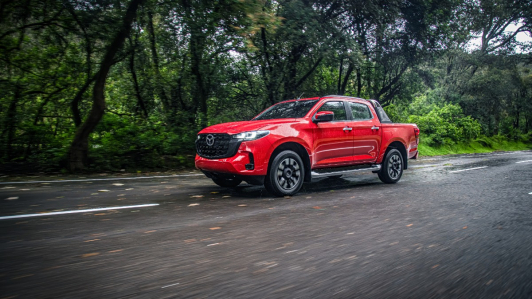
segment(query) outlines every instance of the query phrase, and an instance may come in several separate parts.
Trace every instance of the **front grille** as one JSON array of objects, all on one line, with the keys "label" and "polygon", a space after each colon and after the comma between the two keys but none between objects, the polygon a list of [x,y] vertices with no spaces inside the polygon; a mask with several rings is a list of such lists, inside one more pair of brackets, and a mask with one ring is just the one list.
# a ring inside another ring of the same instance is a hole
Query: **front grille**
[{"label": "front grille", "polygon": [[235,155],[238,149],[240,142],[232,138],[232,136],[228,134],[200,134],[199,138],[196,142],[196,148],[198,155],[204,158],[215,159],[231,157]]}]

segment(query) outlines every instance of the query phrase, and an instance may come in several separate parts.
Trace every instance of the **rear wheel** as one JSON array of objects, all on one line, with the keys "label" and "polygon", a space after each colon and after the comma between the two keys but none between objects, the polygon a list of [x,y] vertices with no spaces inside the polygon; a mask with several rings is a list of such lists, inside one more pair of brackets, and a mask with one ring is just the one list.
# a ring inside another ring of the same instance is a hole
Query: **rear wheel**
[{"label": "rear wheel", "polygon": [[377,173],[379,177],[382,182],[390,184],[397,183],[400,179],[402,175],[403,171],[403,158],[399,150],[395,149],[390,149],[387,153],[383,162],[381,170]]},{"label": "rear wheel", "polygon": [[299,155],[293,151],[289,150],[286,150],[279,153],[273,160],[270,166],[265,182],[265,186],[267,190],[277,196],[293,195],[297,193],[302,187],[304,179],[304,168],[303,163]]},{"label": "rear wheel", "polygon": [[212,178],[213,182],[222,187],[230,187],[230,188],[238,186],[242,181],[243,180],[237,179],[218,178]]}]

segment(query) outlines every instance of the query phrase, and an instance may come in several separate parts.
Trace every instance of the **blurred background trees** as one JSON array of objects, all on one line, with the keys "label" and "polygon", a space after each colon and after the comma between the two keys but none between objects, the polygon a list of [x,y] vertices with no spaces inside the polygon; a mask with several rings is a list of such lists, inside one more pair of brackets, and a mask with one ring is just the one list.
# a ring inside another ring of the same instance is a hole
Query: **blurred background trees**
[{"label": "blurred background trees", "polygon": [[425,144],[440,146],[496,135],[511,139],[528,139],[532,128],[532,44],[518,40],[522,34],[532,35],[532,3],[521,0],[411,0],[407,1],[241,0],[87,0],[5,0],[0,3],[0,163],[5,167],[29,166],[33,170],[126,169],[189,166],[194,154],[195,135],[203,127],[217,123],[249,119],[270,105],[291,98],[339,94],[380,100],[395,122],[416,122],[422,130]]}]

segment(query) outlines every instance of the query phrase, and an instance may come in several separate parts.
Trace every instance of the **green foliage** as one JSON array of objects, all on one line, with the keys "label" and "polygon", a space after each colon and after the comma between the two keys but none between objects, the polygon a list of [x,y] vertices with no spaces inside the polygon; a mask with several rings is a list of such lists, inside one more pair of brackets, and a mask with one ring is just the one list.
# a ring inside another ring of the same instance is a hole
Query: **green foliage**
[{"label": "green foliage", "polygon": [[96,169],[108,169],[112,170],[146,168],[174,168],[180,166],[190,166],[191,158],[194,154],[195,132],[183,130],[175,131],[165,123],[155,118],[150,118],[146,121],[133,117],[126,117],[110,114],[106,114],[104,118],[91,138],[89,155],[91,166]]},{"label": "green foliage", "polygon": [[430,103],[426,96],[419,96],[412,104],[407,107],[392,105],[386,107],[386,110],[392,120],[401,122],[405,120],[410,123],[416,123],[420,129],[420,135],[424,143],[433,146],[452,145],[458,142],[469,141],[478,137],[481,133],[481,124],[470,116],[465,116],[460,105],[452,104],[445,104],[441,106]]},{"label": "green foliage", "polygon": [[409,122],[416,123],[422,132],[421,137],[426,136],[427,137],[425,142],[430,145],[444,145],[453,144],[459,141],[468,141],[478,137],[481,132],[481,125],[469,116],[464,116],[461,108],[457,105],[447,104],[442,107],[437,107],[425,115],[413,115],[409,117]]},{"label": "green foliage", "polygon": [[518,140],[509,140],[504,136],[497,135],[497,136],[490,137],[482,136],[477,139],[465,142],[461,142],[451,145],[432,146],[424,142],[420,143],[419,150],[421,156],[434,156],[454,154],[487,153],[497,151],[507,151],[530,150],[532,147],[530,140],[530,136],[525,135]]},{"label": "green foliage", "polygon": [[[532,1],[483,0],[476,2],[457,0],[382,1],[254,0],[212,1],[147,0],[140,8],[124,47],[116,54],[105,85],[106,114],[90,136],[88,154],[91,169],[117,169],[190,166],[194,153],[195,134],[207,125],[249,119],[273,103],[300,96],[307,97],[341,94],[379,100],[394,122],[416,122],[421,129],[422,148],[459,148],[468,142],[479,151],[505,142],[494,136],[516,142],[529,142],[532,129],[532,67],[530,63],[530,44],[519,44],[511,34],[530,29],[519,26],[531,23]],[[68,167],[68,149],[78,129],[89,114],[95,75],[130,1],[69,1],[5,1],[0,12],[0,163],[28,164],[33,169],[58,170]],[[487,37],[479,48],[472,48],[466,45],[474,34]],[[510,24],[519,24],[516,30]]]}]

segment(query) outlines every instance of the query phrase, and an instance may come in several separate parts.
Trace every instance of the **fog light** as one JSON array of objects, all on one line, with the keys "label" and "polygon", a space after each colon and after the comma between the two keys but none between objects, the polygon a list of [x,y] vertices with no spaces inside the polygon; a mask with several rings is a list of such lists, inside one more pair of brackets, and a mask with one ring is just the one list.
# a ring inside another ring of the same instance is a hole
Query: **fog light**
[{"label": "fog light", "polygon": [[246,170],[254,170],[254,157],[252,153],[250,152],[248,152],[249,159],[250,163],[245,165]]}]

